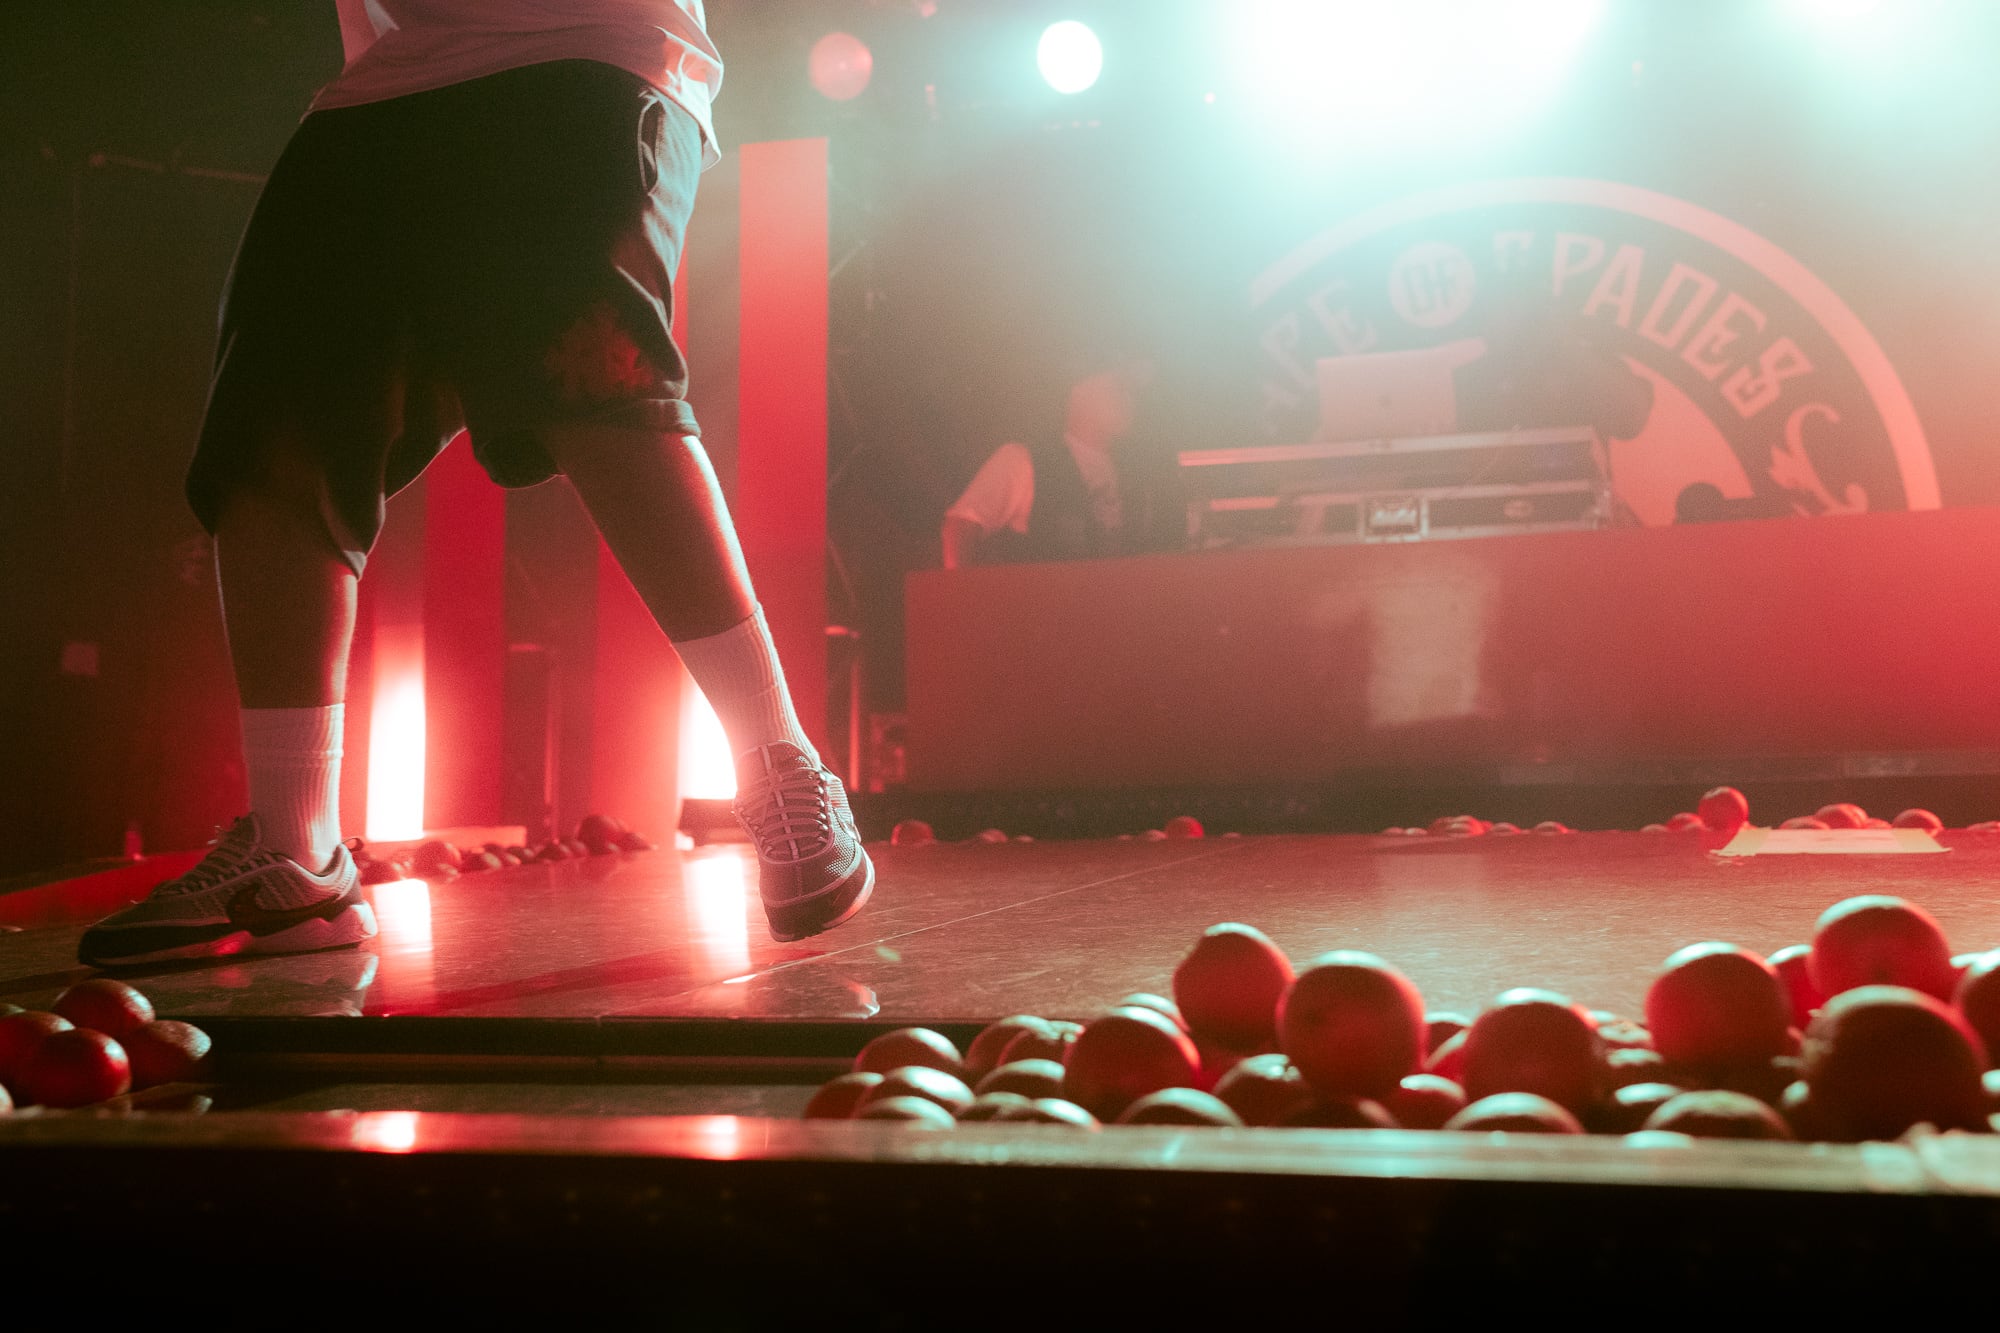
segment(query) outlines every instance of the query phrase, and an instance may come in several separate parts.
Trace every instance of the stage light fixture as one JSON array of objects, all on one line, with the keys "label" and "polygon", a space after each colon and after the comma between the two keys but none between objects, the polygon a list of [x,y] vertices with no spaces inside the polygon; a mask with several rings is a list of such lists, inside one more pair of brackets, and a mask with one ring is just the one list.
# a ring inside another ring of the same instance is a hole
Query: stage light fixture
[{"label": "stage light fixture", "polygon": [[1100,40],[1092,29],[1080,21],[1064,20],[1049,25],[1042,33],[1037,48],[1037,64],[1044,79],[1054,90],[1065,95],[1079,93],[1094,85],[1102,70],[1103,52]]},{"label": "stage light fixture", "polygon": [[849,101],[864,92],[872,77],[872,51],[862,40],[847,32],[835,31],[822,36],[813,46],[809,54],[809,78],[814,89],[830,101]]}]

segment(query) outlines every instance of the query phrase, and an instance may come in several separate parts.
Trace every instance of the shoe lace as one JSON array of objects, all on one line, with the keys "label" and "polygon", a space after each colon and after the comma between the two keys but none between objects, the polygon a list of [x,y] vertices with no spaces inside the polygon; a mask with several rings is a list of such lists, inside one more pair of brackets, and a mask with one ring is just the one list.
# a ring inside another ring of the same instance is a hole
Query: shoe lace
[{"label": "shoe lace", "polygon": [[214,886],[247,867],[254,858],[257,849],[249,832],[240,823],[219,836],[206,858],[181,876],[163,883],[154,891],[160,897],[195,893]]},{"label": "shoe lace", "polygon": [[768,768],[738,803],[738,813],[758,846],[760,858],[771,861],[802,861],[822,852],[833,837],[831,804],[823,773],[815,767],[801,764]]}]

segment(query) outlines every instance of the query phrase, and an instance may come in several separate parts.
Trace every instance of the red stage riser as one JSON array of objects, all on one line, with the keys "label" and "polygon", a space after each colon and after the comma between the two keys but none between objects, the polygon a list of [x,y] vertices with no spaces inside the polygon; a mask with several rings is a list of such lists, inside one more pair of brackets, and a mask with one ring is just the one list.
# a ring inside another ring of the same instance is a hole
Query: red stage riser
[{"label": "red stage riser", "polygon": [[930,790],[1026,789],[1089,785],[1147,786],[1326,779],[1359,769],[2000,749],[2000,718],[1989,702],[2000,667],[2000,510],[1971,509],[1414,544],[1281,549],[917,574],[907,584],[912,784]]}]

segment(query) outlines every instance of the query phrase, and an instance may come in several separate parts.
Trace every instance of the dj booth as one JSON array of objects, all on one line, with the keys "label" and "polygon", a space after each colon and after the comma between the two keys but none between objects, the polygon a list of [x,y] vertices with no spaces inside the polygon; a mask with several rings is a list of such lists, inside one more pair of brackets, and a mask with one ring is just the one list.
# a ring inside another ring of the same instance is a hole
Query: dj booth
[{"label": "dj booth", "polygon": [[[1502,774],[1705,766],[1733,774],[1800,756],[1835,756],[1912,773],[1931,763],[1990,773],[2000,749],[2000,712],[1990,701],[2000,659],[2000,510],[1982,508],[1589,531],[1542,531],[1463,542],[1406,539],[1492,529],[1459,518],[1465,488],[1411,485],[1430,448],[1363,454],[1284,452],[1210,467],[1210,520],[1219,525],[1263,513],[1284,536],[1218,549],[1104,561],[916,572],[905,585],[909,785],[918,792],[1041,791],[1302,782],[1456,769]],[[1522,442],[1491,446],[1499,487],[1573,486],[1590,478],[1533,476],[1565,446],[1554,432],[1546,455],[1512,456]],[[1346,481],[1285,490],[1286,468],[1333,463],[1354,469]],[[1390,524],[1388,494],[1415,496],[1419,513]],[[1574,505],[1602,506],[1601,490],[1549,490]],[[1363,485],[1372,466],[1394,468],[1395,487]],[[1350,523],[1342,496],[1368,496]],[[1300,533],[1305,513],[1317,513],[1318,532]],[[1390,540],[1356,540],[1373,526]],[[1534,501],[1532,488],[1500,502]]]},{"label": "dj booth", "polygon": [[1588,426],[1376,439],[1181,452],[1178,459],[1196,545],[1205,549],[1234,546],[1429,539],[1601,528],[1612,523],[1613,498],[1601,447]]}]

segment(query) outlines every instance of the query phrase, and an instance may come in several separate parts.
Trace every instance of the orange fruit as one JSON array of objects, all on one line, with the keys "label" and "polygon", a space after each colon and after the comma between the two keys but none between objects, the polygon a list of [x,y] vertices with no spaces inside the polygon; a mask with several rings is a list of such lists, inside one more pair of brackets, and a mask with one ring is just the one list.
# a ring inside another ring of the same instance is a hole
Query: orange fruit
[{"label": "orange fruit", "polygon": [[1398,1125],[1406,1128],[1432,1130],[1439,1129],[1468,1104],[1465,1093],[1457,1084],[1433,1074],[1417,1073],[1405,1078],[1382,1104]]},{"label": "orange fruit", "polygon": [[1060,1064],[1066,1059],[1069,1050],[1081,1029],[1078,1025],[1050,1022],[1048,1032],[1031,1029],[1021,1030],[1008,1042],[999,1055],[994,1068],[1027,1060],[1050,1060]]},{"label": "orange fruit", "polygon": [[1063,1095],[1101,1120],[1113,1120],[1138,1098],[1166,1087],[1191,1086],[1199,1079],[1199,1054],[1188,1036],[1164,1016],[1148,1007],[1119,1007],[1085,1025],[1065,1061]]},{"label": "orange fruit", "polygon": [[1704,794],[1697,806],[1696,813],[1707,827],[1718,832],[1733,832],[1748,823],[1749,805],[1743,793],[1733,787],[1723,786],[1712,789]]},{"label": "orange fruit", "polygon": [[1651,983],[1645,998],[1645,1020],[1654,1048],[1667,1062],[1715,1066],[1766,1060],[1786,1051],[1792,1006],[1783,981],[1765,960],[1751,952],[1726,943],[1708,942],[1685,947],[1669,957]]},{"label": "orange fruit", "polygon": [[210,1036],[199,1027],[173,1020],[153,1020],[129,1032],[121,1039],[131,1063],[132,1085],[135,1090],[188,1080],[201,1072],[212,1045]]},{"label": "orange fruit", "polygon": [[75,1028],[50,1034],[33,1048],[16,1077],[8,1083],[24,1104],[39,1104],[55,1108],[72,1108],[100,1102],[125,1094],[131,1087],[130,1064],[122,1045],[115,1039],[98,1031]]},{"label": "orange fruit", "polygon": [[1311,1101],[1311,1090],[1285,1056],[1277,1052],[1247,1057],[1224,1073],[1215,1085],[1214,1095],[1233,1110],[1246,1125],[1259,1126],[1276,1124]]},{"label": "orange fruit", "polygon": [[1582,1125],[1571,1112],[1548,1098],[1526,1092],[1505,1092],[1488,1096],[1472,1102],[1445,1124],[1445,1130],[1475,1132],[1507,1131],[1512,1132],[1582,1134]]},{"label": "orange fruit", "polygon": [[1016,1093],[1030,1099],[1059,1096],[1066,1072],[1061,1064],[1045,1059],[1032,1059],[1008,1063],[992,1071],[975,1086],[979,1094],[1002,1092]]},{"label": "orange fruit", "polygon": [[1861,807],[1852,803],[1833,803],[1821,807],[1814,816],[1830,829],[1856,829],[1868,827],[1869,817]]},{"label": "orange fruit", "polygon": [[875,1072],[884,1074],[904,1066],[919,1065],[937,1069],[960,1078],[964,1072],[964,1062],[956,1046],[946,1037],[932,1029],[911,1027],[895,1030],[877,1037],[866,1044],[856,1058],[854,1068],[855,1072]]},{"label": "orange fruit", "polygon": [[1101,1122],[1087,1110],[1073,1102],[1058,1098],[1037,1098],[1026,1107],[1000,1113],[994,1118],[1000,1122],[1053,1124],[1078,1129],[1097,1130]]},{"label": "orange fruit", "polygon": [[1010,1112],[1025,1109],[1030,1106],[1033,1099],[1021,1094],[1010,1092],[992,1092],[978,1095],[971,1106],[957,1116],[960,1123],[975,1123],[1000,1119]]},{"label": "orange fruit", "polygon": [[849,1072],[827,1082],[816,1091],[802,1112],[802,1119],[850,1119],[867,1093],[883,1082],[883,1075],[872,1072]]},{"label": "orange fruit", "polygon": [[924,1098],[905,1096],[870,1102],[856,1110],[854,1119],[872,1121],[878,1120],[902,1122],[912,1128],[941,1130],[955,1128],[956,1122],[951,1113],[935,1102]]},{"label": "orange fruit", "polygon": [[1423,1063],[1423,1072],[1434,1074],[1455,1082],[1462,1082],[1468,1028],[1452,1035],[1432,1051]]},{"label": "orange fruit", "polygon": [[67,1019],[77,1027],[97,1031],[121,1040],[129,1033],[156,1019],[154,1007],[146,996],[130,985],[112,978],[96,977],[76,983],[62,992],[51,1006],[52,1011]]},{"label": "orange fruit", "polygon": [[1380,1098],[1394,1091],[1402,1078],[1418,1070],[1424,1049],[1425,1025],[1422,997],[1409,979],[1375,955],[1358,951],[1337,951],[1322,955],[1297,977],[1281,999],[1277,1013],[1279,1045],[1309,1085],[1322,1097],[1355,1096]]},{"label": "orange fruit", "polygon": [[1892,827],[1901,828],[1921,829],[1933,832],[1943,831],[1943,821],[1935,814],[1922,808],[1913,808],[1902,811],[1890,822]]},{"label": "orange fruit", "polygon": [[1823,1008],[1806,1035],[1802,1072],[1812,1110],[1828,1137],[1846,1141],[1895,1138],[1917,1123],[1928,1123],[1942,1130],[1985,1128],[1984,1049],[1979,1037],[1957,1012],[1928,995],[1900,986],[1863,986],[1835,995]]},{"label": "orange fruit", "polygon": [[1178,815],[1166,822],[1162,830],[1168,839],[1199,839],[1204,837],[1205,829],[1197,818],[1190,815]]},{"label": "orange fruit", "polygon": [[1982,1042],[1989,1055],[2000,1050],[2000,949],[1979,956],[1965,969],[1954,995],[1954,1005]]},{"label": "orange fruit", "polygon": [[1681,1087],[1662,1082],[1639,1082],[1617,1088],[1607,1099],[1594,1108],[1588,1119],[1588,1127],[1592,1132],[1625,1134],[1639,1130],[1656,1109],[1684,1091]]},{"label": "orange fruit", "polygon": [[1291,1112],[1278,1123],[1285,1128],[1361,1129],[1398,1128],[1397,1123],[1384,1106],[1372,1099],[1348,1095],[1316,1099]]},{"label": "orange fruit", "polygon": [[1608,1078],[1602,1044],[1583,1009],[1559,994],[1529,987],[1507,991],[1476,1019],[1465,1035],[1462,1087],[1475,1103],[1496,1093],[1534,1093],[1566,1108],[1573,1116],[1582,1114],[1597,1100]]},{"label": "orange fruit", "polygon": [[1839,902],[1823,913],[1816,926],[1807,965],[1814,984],[1824,996],[1833,997],[1854,987],[1880,985],[1904,986],[1948,1002],[1958,981],[1950,963],[1951,950],[1937,921],[1915,903],[1886,895],[1863,895]]},{"label": "orange fruit", "polygon": [[1425,1054],[1427,1058],[1452,1037],[1469,1027],[1471,1019],[1460,1013],[1452,1011],[1430,1011],[1425,1016]]},{"label": "orange fruit", "polygon": [[1056,1029],[1046,1020],[1037,1016],[1021,1014],[1007,1017],[990,1024],[977,1035],[964,1052],[965,1078],[975,1084],[999,1065],[1001,1056],[1011,1041],[1023,1031],[1034,1031],[1054,1039]]},{"label": "orange fruit", "polygon": [[1190,1030],[1188,1023],[1174,1002],[1156,994],[1148,993],[1132,993],[1118,999],[1108,1008],[1135,1007],[1151,1009],[1167,1018],[1184,1033]]},{"label": "orange fruit", "polygon": [[1810,968],[1810,945],[1789,945],[1771,954],[1767,960],[1786,987],[1792,1013],[1792,1026],[1801,1030],[1810,1024],[1811,1018],[1826,998],[1812,978]]},{"label": "orange fruit", "polygon": [[1242,1127],[1243,1121],[1230,1107],[1210,1094],[1192,1089],[1176,1087],[1163,1089],[1145,1096],[1132,1103],[1118,1119],[1119,1125],[1158,1124],[1202,1126]]},{"label": "orange fruit", "polygon": [[1233,922],[1211,926],[1178,965],[1173,975],[1173,990],[1180,1012],[1193,1032],[1230,1048],[1253,1050],[1274,1040],[1277,1005],[1295,976],[1288,959],[1267,936],[1253,927]]},{"label": "orange fruit", "polygon": [[923,820],[915,819],[907,819],[897,823],[891,831],[890,840],[892,845],[924,845],[933,843],[937,840],[932,826]]},{"label": "orange fruit", "polygon": [[903,1097],[917,1097],[932,1101],[954,1116],[969,1107],[974,1099],[972,1091],[956,1076],[928,1066],[913,1065],[896,1069],[885,1074],[882,1081],[862,1094],[859,1105],[864,1108],[872,1103]]},{"label": "orange fruit", "polygon": [[0,1084],[16,1087],[20,1072],[35,1049],[50,1036],[75,1029],[73,1023],[59,1015],[43,1011],[24,1011],[0,1017]]},{"label": "orange fruit", "polygon": [[1606,1057],[1607,1085],[1613,1089],[1636,1084],[1655,1083],[1663,1080],[1668,1070],[1667,1062],[1657,1052],[1648,1048],[1630,1047],[1609,1050]]},{"label": "orange fruit", "polygon": [[1681,1133],[1697,1138],[1779,1140],[1792,1138],[1788,1125],[1774,1108],[1753,1096],[1726,1090],[1700,1090],[1680,1093],[1653,1109],[1641,1128]]}]

